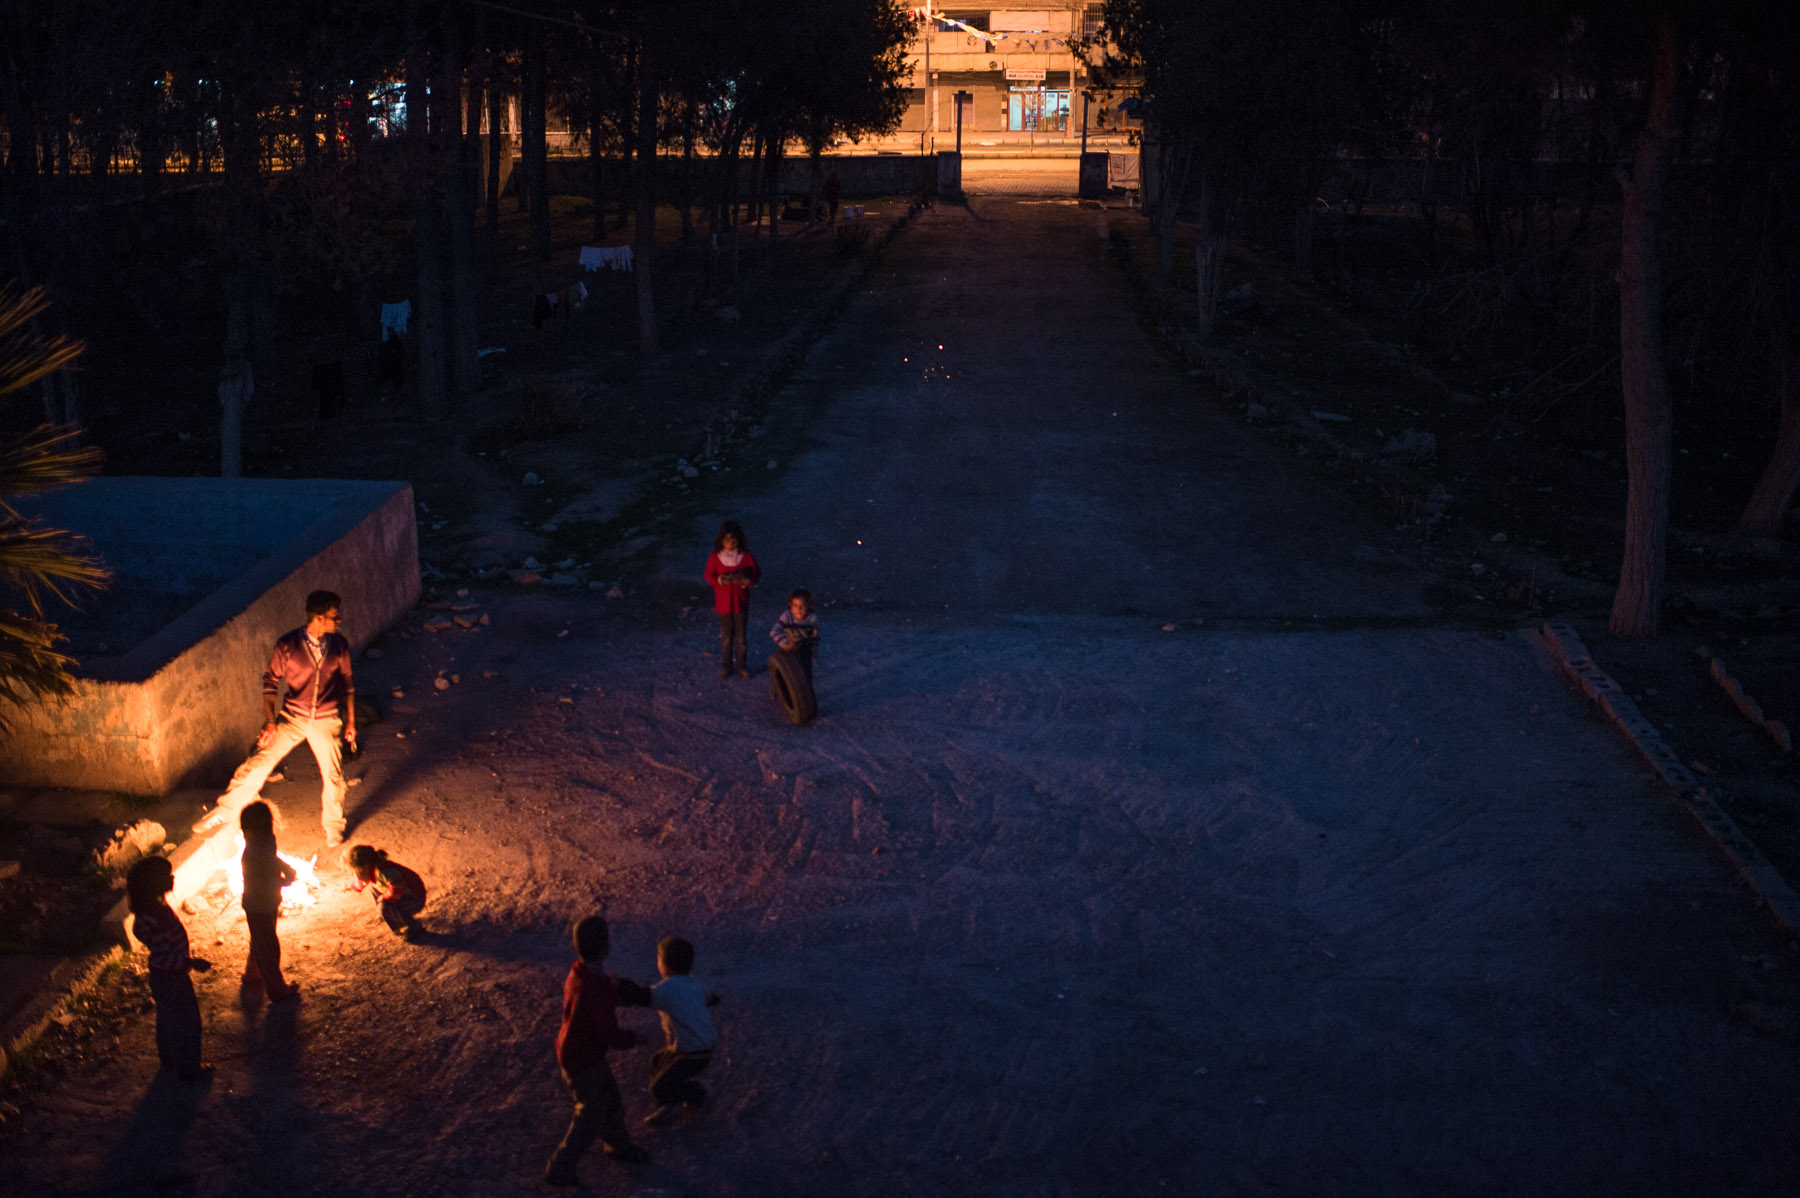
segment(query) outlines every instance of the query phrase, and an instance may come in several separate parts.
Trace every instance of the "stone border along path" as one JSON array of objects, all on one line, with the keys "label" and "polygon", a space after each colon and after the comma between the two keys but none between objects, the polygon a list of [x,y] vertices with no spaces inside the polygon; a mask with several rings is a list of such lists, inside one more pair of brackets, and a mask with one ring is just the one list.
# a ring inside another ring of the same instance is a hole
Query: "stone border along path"
[{"label": "stone border along path", "polygon": [[1541,627],[1545,639],[1564,671],[1627,738],[1677,800],[1724,853],[1729,862],[1790,934],[1789,947],[1800,950],[1800,897],[1704,787],[1697,786],[1694,777],[1618,683],[1599,666],[1573,628],[1565,623],[1547,622]]},{"label": "stone border along path", "polygon": [[0,1030],[0,1078],[9,1072],[12,1059],[29,1050],[47,1030],[50,1024],[70,1003],[92,991],[113,964],[123,959],[126,950],[121,946],[113,946],[67,960],[55,967],[44,985]]}]

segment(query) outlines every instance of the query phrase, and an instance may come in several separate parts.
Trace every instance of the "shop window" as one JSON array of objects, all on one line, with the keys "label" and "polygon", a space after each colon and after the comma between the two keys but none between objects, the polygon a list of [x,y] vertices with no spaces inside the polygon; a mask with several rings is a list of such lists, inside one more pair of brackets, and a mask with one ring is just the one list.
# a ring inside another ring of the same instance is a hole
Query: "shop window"
[{"label": "shop window", "polygon": [[1039,132],[1065,132],[1069,129],[1070,106],[1070,91],[1015,87],[1007,95],[1007,130],[1012,131]]}]

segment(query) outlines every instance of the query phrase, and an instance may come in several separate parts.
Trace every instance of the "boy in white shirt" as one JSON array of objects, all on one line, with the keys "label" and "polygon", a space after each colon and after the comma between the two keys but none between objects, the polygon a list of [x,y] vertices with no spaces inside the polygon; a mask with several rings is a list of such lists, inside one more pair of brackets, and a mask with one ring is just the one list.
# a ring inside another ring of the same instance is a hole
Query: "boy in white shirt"
[{"label": "boy in white shirt", "polygon": [[699,983],[690,976],[696,954],[693,945],[684,939],[670,936],[659,943],[657,965],[662,981],[650,988],[651,1004],[659,1013],[668,1044],[651,1058],[650,1092],[657,1105],[643,1120],[649,1126],[660,1126],[672,1121],[686,1109],[698,1107],[706,1100],[706,1090],[696,1079],[711,1061],[718,1040],[707,1008],[718,1003],[717,995],[706,995]]}]

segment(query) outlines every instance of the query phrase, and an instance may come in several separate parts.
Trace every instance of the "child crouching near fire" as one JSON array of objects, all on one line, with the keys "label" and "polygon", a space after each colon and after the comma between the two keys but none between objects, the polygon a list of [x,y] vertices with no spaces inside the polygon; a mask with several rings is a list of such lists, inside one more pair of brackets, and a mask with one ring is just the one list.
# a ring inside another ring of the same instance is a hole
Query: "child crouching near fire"
[{"label": "child crouching near fire", "polygon": [[384,922],[396,934],[420,933],[425,930],[416,918],[426,902],[426,890],[421,878],[415,871],[389,859],[385,851],[359,844],[349,850],[347,860],[357,882],[350,888],[359,893],[374,884],[374,899]]},{"label": "child crouching near fire", "polygon": [[154,855],[136,862],[127,873],[127,898],[134,919],[132,933],[149,951],[148,980],[155,1009],[157,1050],[163,1067],[189,1083],[205,1079],[212,1067],[202,1063],[202,1022],[190,972],[207,972],[210,962],[189,956],[189,939],[183,925],[164,897],[173,889],[174,875],[168,859]]},{"label": "child crouching near fire", "polygon": [[546,1167],[545,1183],[558,1186],[578,1186],[577,1163],[596,1138],[603,1140],[605,1154],[626,1163],[647,1163],[650,1155],[632,1141],[625,1123],[622,1097],[605,1055],[611,1049],[631,1048],[638,1042],[635,1033],[618,1025],[615,1012],[619,1005],[648,1006],[651,995],[642,986],[604,972],[602,965],[610,949],[610,932],[605,918],[590,915],[574,924],[573,941],[578,956],[565,981],[562,1020],[556,1042],[557,1061],[574,1099],[574,1113],[567,1132]]},{"label": "child crouching near fire", "polygon": [[698,982],[690,976],[695,958],[695,947],[685,939],[670,936],[658,944],[657,965],[661,981],[650,988],[651,1006],[659,1012],[667,1045],[652,1056],[650,1093],[658,1105],[644,1119],[645,1125],[660,1126],[672,1121],[686,1109],[697,1108],[706,1101],[706,1091],[697,1078],[711,1061],[718,1040],[707,1008],[719,1002],[717,996],[707,996]]}]

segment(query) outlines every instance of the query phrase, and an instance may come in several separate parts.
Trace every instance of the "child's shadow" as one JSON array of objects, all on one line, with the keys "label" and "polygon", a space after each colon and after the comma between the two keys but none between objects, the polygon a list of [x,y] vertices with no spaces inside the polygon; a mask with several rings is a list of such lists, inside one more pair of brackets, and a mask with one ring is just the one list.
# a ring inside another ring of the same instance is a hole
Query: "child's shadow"
[{"label": "child's shadow", "polygon": [[159,1072],[146,1091],[131,1120],[101,1168],[95,1193],[115,1193],[147,1183],[161,1193],[185,1192],[191,1188],[195,1174],[182,1166],[183,1146],[212,1083],[210,1077],[202,1082],[180,1082],[170,1071]]}]

